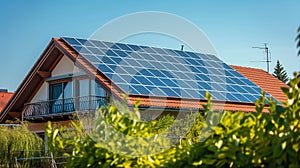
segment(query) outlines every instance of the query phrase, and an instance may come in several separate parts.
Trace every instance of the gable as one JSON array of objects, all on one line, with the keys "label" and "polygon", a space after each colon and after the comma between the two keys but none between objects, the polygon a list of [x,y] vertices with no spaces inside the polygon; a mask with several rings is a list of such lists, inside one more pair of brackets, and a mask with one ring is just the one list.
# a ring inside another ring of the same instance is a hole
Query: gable
[{"label": "gable", "polygon": [[[65,55],[64,55],[57,64],[52,71],[50,76],[48,76],[46,80],[53,79],[61,77],[67,77],[73,74],[79,73],[84,74],[83,70],[76,66],[72,60]],[[30,102],[30,103],[48,101],[49,99],[49,83],[46,81],[44,81],[42,85],[38,90]]]},{"label": "gable", "polygon": [[96,82],[105,88],[103,89],[112,91],[112,94],[116,95],[120,97],[118,89],[115,89],[103,74],[95,69],[90,63],[83,59],[81,59],[77,52],[73,50],[68,46],[67,46],[63,40],[53,38],[24,79],[16,91],[14,95],[3,111],[0,115],[0,123],[8,120],[12,120],[16,118],[22,119],[22,113],[21,113],[24,108],[24,104],[29,103],[33,100],[36,101],[40,100],[45,99],[47,91],[47,85],[44,81],[50,78],[60,78],[71,73],[77,72],[79,73],[84,72],[88,75],[96,77]]},{"label": "gable", "polygon": [[23,109],[25,103],[29,103],[31,101],[38,91],[43,85],[44,79],[51,76],[51,71],[55,68],[56,64],[60,61],[64,54],[53,38],[41,55],[23,80],[17,89],[14,95],[11,99],[7,106],[3,109],[3,113],[0,114],[0,123],[8,119],[12,120],[16,117],[21,119],[21,112]]},{"label": "gable", "polygon": [[65,55],[64,55],[55,67],[51,73],[51,77],[62,76],[62,75],[71,74],[82,72],[82,70],[76,66],[74,62],[69,58]]}]

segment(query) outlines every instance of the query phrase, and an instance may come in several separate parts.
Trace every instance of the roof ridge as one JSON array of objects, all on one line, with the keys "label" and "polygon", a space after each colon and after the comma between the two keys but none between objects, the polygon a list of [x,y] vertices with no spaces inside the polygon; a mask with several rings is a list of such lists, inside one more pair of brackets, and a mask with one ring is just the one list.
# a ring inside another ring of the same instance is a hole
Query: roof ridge
[{"label": "roof ridge", "polygon": [[142,47],[156,48],[160,49],[164,49],[176,51],[185,52],[190,52],[198,54],[202,54],[212,56],[217,56],[212,54],[207,53],[203,53],[199,51],[193,51],[183,50],[171,48],[165,47],[153,46],[144,44],[140,45],[141,44],[128,43],[112,41],[102,40],[90,38],[75,37],[67,36],[62,36],[58,39],[71,38],[85,40],[90,40],[102,42],[115,43],[123,44],[128,45],[132,45]]},{"label": "roof ridge", "polygon": [[252,67],[242,66],[229,64],[229,66],[234,67],[240,68],[238,67],[243,68],[252,69],[259,70],[263,71],[269,74],[269,73],[264,70],[260,68],[256,68]]}]

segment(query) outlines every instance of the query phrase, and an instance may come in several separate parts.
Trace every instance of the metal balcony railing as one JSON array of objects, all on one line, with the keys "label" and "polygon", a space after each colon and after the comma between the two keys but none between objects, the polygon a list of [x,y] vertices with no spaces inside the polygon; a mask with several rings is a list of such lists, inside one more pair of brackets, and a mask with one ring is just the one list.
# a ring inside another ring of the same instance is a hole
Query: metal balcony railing
[{"label": "metal balcony railing", "polygon": [[78,111],[88,111],[95,110],[99,107],[108,103],[108,98],[106,97],[94,96],[83,96],[85,97],[80,97],[61,99],[47,101],[41,102],[31,103],[25,104],[25,107],[23,113],[23,117],[26,118],[34,117],[39,116],[49,116],[59,114],[68,113]]}]

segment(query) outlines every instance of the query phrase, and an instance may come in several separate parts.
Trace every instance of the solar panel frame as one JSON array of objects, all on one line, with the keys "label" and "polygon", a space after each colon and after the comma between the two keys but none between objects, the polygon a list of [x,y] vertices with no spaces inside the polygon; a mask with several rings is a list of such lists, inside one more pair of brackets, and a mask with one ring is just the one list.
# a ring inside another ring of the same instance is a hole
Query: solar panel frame
[{"label": "solar panel frame", "polygon": [[[261,96],[259,91],[263,90],[214,55],[204,54],[187,51],[174,50],[161,48],[119,43],[106,42],[102,41],[94,40],[63,37],[65,41],[105,74],[118,86],[125,92],[131,94],[142,95],[163,96],[181,98],[186,98],[205,99],[204,95],[205,91],[209,91],[213,95],[213,99],[217,100],[239,102],[252,102]],[[267,96],[271,97],[267,92]]]}]

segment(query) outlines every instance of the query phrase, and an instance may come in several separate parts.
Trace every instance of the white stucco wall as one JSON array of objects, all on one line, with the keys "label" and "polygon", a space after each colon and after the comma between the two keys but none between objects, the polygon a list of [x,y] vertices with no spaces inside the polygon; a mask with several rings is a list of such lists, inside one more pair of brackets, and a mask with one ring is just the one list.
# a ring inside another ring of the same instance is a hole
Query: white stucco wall
[{"label": "white stucco wall", "polygon": [[81,72],[83,71],[76,66],[74,64],[67,56],[63,56],[59,63],[57,65],[52,72],[51,76],[53,77],[67,74],[71,74]]},{"label": "white stucco wall", "polygon": [[[54,77],[68,74],[72,74],[80,72],[84,72],[82,70],[75,66],[73,62],[66,56],[63,56],[59,63],[57,65],[54,69],[51,74],[51,77]],[[38,90],[36,94],[31,101],[31,103],[44,101],[48,101],[49,97],[49,86],[48,82],[44,82],[40,89]]]},{"label": "white stucco wall", "polygon": [[49,92],[48,87],[49,89],[49,84],[46,82],[43,83],[43,84],[36,94],[31,101],[31,103],[38,102],[47,101],[49,96],[48,97]]}]

